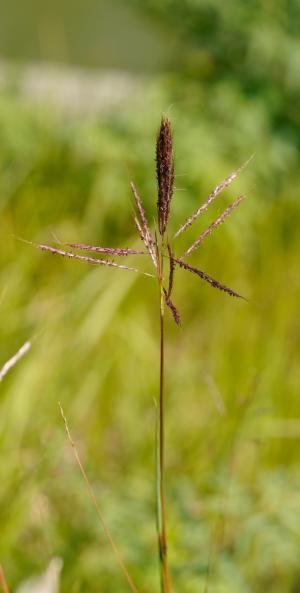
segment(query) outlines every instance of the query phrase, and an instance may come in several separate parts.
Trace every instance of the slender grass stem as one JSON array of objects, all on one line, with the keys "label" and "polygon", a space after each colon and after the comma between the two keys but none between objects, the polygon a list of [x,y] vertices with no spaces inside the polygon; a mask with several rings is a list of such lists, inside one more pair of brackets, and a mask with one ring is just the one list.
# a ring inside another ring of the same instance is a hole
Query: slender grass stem
[{"label": "slender grass stem", "polygon": [[164,315],[163,271],[163,246],[162,244],[158,270],[158,279],[160,291],[160,344],[159,399],[157,425],[157,448],[156,467],[157,499],[157,513],[158,541],[160,568],[161,584],[161,593],[171,593],[170,572],[169,574],[167,541],[166,518],[165,483],[165,401],[164,378],[165,346]]}]

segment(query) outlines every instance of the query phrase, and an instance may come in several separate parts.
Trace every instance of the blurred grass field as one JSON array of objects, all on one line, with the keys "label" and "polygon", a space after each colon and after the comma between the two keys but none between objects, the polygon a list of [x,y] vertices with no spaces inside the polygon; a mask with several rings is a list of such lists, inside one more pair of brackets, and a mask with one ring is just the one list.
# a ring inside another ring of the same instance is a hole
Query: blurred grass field
[{"label": "blurred grass field", "polygon": [[[61,592],[126,591],[125,585],[97,523],[66,437],[57,402],[61,402],[104,515],[135,579],[145,593],[158,590],[155,520],[154,451],[155,410],[153,402],[158,386],[158,328],[156,286],[150,279],[116,270],[97,268],[38,252],[16,238],[51,242],[54,238],[114,246],[137,246],[128,181],[133,178],[140,190],[151,222],[155,213],[154,143],[162,111],[166,111],[173,122],[177,176],[171,223],[173,230],[203,201],[213,187],[254,153],[254,158],[240,177],[178,242],[178,252],[242,190],[250,194],[237,212],[203,246],[190,261],[250,299],[242,303],[213,290],[199,279],[177,270],[174,297],[184,324],[180,330],[168,319],[167,360],[167,482],[171,564],[175,593],[203,591],[211,564],[210,590],[214,593],[296,593],[300,586],[299,558],[300,540],[299,394],[300,376],[299,268],[300,248],[299,158],[296,116],[289,110],[293,97],[269,69],[265,89],[247,91],[236,73],[211,80],[196,80],[199,55],[194,47],[179,71],[148,77],[135,97],[102,112],[73,116],[46,105],[35,105],[10,86],[0,94],[0,115],[1,365],[29,338],[33,349],[1,383],[0,554],[12,590],[30,574],[44,570],[51,556],[63,558]],[[286,43],[294,39],[291,30]]]}]

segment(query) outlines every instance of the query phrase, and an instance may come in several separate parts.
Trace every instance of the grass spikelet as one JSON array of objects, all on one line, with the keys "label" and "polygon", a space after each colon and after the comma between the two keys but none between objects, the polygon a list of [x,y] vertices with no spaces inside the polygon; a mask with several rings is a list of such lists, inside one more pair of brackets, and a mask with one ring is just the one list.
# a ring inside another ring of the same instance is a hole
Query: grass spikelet
[{"label": "grass spikelet", "polygon": [[158,199],[157,203],[158,213],[158,225],[160,234],[163,236],[165,232],[168,223],[171,199],[173,194],[175,173],[174,168],[173,146],[173,142],[171,130],[171,125],[169,119],[165,116],[163,116],[161,122],[160,130],[157,138],[156,151],[156,168],[158,188]]}]

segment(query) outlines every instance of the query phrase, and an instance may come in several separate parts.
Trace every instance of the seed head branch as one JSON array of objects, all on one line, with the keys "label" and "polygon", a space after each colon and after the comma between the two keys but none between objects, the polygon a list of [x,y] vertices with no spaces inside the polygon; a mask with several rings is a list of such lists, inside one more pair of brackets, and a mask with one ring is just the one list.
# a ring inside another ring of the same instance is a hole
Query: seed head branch
[{"label": "seed head branch", "polygon": [[225,292],[231,296],[239,298],[246,300],[245,298],[233,290],[224,285],[217,281],[201,270],[190,265],[185,262],[179,258],[174,258],[174,261],[182,268],[188,271],[197,275],[205,281],[207,282],[213,287]]},{"label": "seed head branch", "polygon": [[170,297],[166,289],[164,287],[163,289],[164,297],[166,304],[170,310],[173,316],[175,322],[179,327],[181,324],[181,318],[179,312],[174,304],[170,298]]},{"label": "seed head branch", "polygon": [[75,249],[86,251],[104,253],[111,255],[123,256],[136,255],[145,254],[145,251],[137,250],[129,248],[114,248],[97,246],[93,246],[80,243],[65,242],[63,244]]},{"label": "seed head branch", "polygon": [[40,250],[50,252],[50,253],[74,259],[88,263],[121,269],[138,273],[151,277],[155,277],[153,275],[146,272],[143,272],[135,268],[119,264],[113,261],[106,260],[75,254],[75,253],[55,248],[52,246],[37,243],[29,241],[23,239],[19,239],[22,241]]},{"label": "seed head branch", "polygon": [[175,234],[175,238],[176,237],[188,228],[199,215],[206,211],[209,206],[215,199],[225,188],[231,184],[233,180],[237,178],[242,171],[247,165],[253,157],[249,158],[241,167],[233,171],[226,179],[216,186],[210,194],[205,202],[183,223]]},{"label": "seed head branch", "polygon": [[197,239],[187,250],[182,257],[186,257],[190,255],[203,241],[203,240],[213,232],[213,230],[223,223],[228,216],[232,213],[232,211],[236,209],[246,196],[246,194],[243,194],[236,199],[233,203],[229,205],[217,219],[205,230],[201,234]]},{"label": "seed head branch", "polygon": [[133,182],[131,182],[130,186],[137,206],[140,218],[140,222],[137,217],[134,218],[137,229],[139,233],[141,239],[145,245],[148,252],[156,268],[157,266],[156,254],[155,247],[155,243],[151,233],[150,229],[145,213],[140,196]]},{"label": "seed head branch", "polygon": [[173,286],[174,277],[175,267],[175,263],[173,254],[171,248],[170,244],[168,242],[167,249],[168,247],[169,263],[169,280],[168,293],[168,297],[170,297],[172,292]]}]

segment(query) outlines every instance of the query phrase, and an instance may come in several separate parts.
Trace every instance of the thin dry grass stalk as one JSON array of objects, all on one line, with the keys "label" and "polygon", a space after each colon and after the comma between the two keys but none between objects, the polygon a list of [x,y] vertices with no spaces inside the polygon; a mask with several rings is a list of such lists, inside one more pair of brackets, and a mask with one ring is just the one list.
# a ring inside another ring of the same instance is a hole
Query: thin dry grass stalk
[{"label": "thin dry grass stalk", "polygon": [[95,509],[100,523],[106,537],[112,549],[118,564],[132,592],[133,593],[139,593],[126,567],[122,556],[118,548],[104,519],[103,513],[100,508],[93,488],[88,478],[77,449],[71,435],[66,417],[62,407],[60,403],[58,403],[60,411],[65,427],[66,433],[74,454],[75,459],[85,483],[89,496]]},{"label": "thin dry grass stalk", "polygon": [[26,341],[22,346],[3,366],[0,370],[0,383],[6,375],[10,370],[12,368],[18,363],[29,350],[31,347],[31,343],[30,341]]}]

